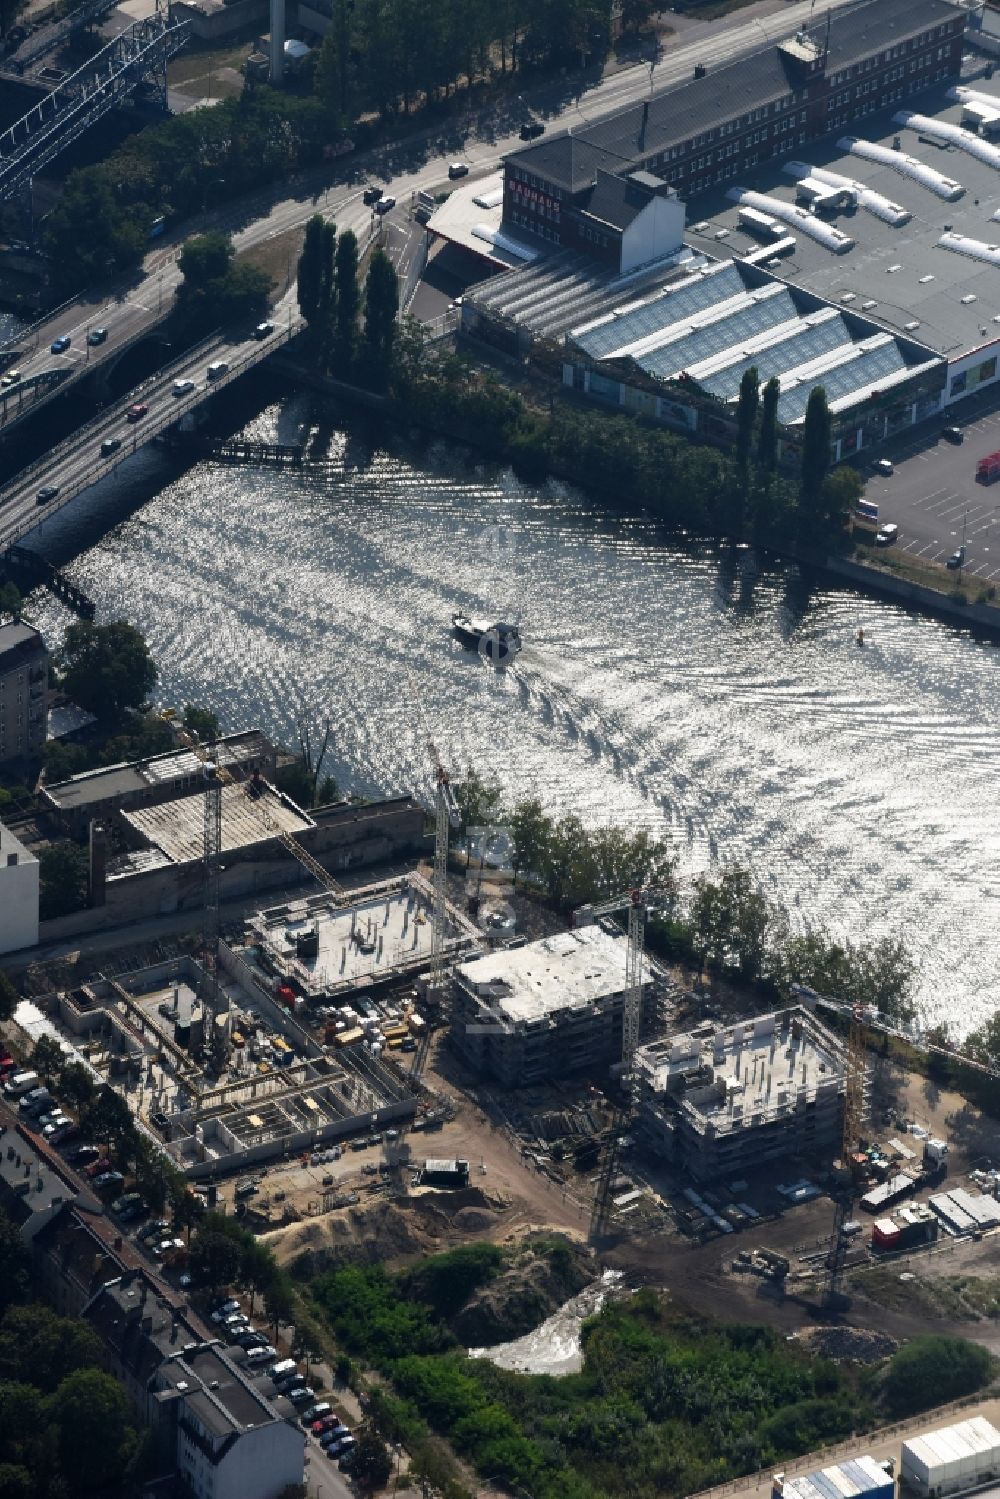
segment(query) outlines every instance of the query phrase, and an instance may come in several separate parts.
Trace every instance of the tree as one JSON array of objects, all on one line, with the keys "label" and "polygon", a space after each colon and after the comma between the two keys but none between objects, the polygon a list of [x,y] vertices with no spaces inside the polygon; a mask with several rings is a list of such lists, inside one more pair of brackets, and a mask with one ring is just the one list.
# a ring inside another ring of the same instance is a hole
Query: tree
[{"label": "tree", "polygon": [[462,780],[453,784],[454,795],[460,811],[463,831],[467,831],[469,827],[479,827],[494,824],[499,816],[502,794],[499,784],[492,780],[487,782],[475,769],[470,768]]},{"label": "tree", "polygon": [[377,383],[384,383],[391,363],[398,308],[398,282],[395,269],[385,252],[377,249],[372,257],[366,283],[365,328],[366,349],[370,366]]},{"label": "tree", "polygon": [[24,1299],[29,1288],[30,1256],[17,1228],[11,1220],[0,1214],[0,1313],[12,1304]]},{"label": "tree", "polygon": [[801,463],[800,501],[804,511],[811,517],[816,517],[820,509],[821,489],[829,467],[831,442],[831,417],[825,391],[822,386],[816,386],[810,391],[805,414]]},{"label": "tree", "polygon": [[364,1488],[375,1490],[385,1488],[392,1474],[393,1460],[386,1445],[369,1421],[362,1428],[355,1448],[351,1468],[351,1476]]},{"label": "tree", "polygon": [[73,701],[105,723],[114,723],[130,710],[136,710],[146,702],[157,681],[158,673],[142,633],[127,622],[119,620],[103,625],[87,621],[76,621],[67,628],[58,660],[64,690]]},{"label": "tree", "polygon": [[20,617],[22,610],[22,597],[20,591],[13,582],[5,582],[0,588],[0,613],[9,614],[16,620]]},{"label": "tree", "polygon": [[78,1369],[62,1381],[49,1401],[49,1414],[56,1428],[63,1467],[77,1493],[112,1489],[119,1491],[136,1449],[136,1434],[130,1422],[128,1399],[124,1389],[118,1381],[99,1369]]},{"label": "tree", "polygon": [[765,384],[761,398],[760,419],[757,450],[757,461],[762,473],[769,475],[773,473],[777,465],[777,422],[778,404],[780,397],[780,384],[777,377],[773,377]]},{"label": "tree", "polygon": [[515,872],[523,877],[541,877],[547,862],[551,840],[552,826],[538,799],[529,799],[518,804],[509,820],[509,824],[514,845]]},{"label": "tree", "polygon": [[358,246],[356,236],[348,229],[340,235],[336,249],[337,325],[337,337],[338,351],[345,364],[349,364],[352,358],[356,332],[360,298],[358,284]]},{"label": "tree", "polygon": [[31,1063],[47,1084],[51,1084],[60,1077],[66,1058],[62,1046],[54,1037],[42,1035],[36,1043],[31,1054]]},{"label": "tree", "polygon": [[902,1417],[971,1394],[987,1383],[993,1370],[994,1360],[987,1349],[958,1337],[923,1335],[914,1338],[894,1354],[889,1365],[883,1388],[885,1402],[893,1417]]},{"label": "tree", "polygon": [[89,1325],[76,1318],[63,1318],[38,1302],[23,1306],[11,1306],[0,1321],[0,1380],[17,1379],[45,1393],[53,1391],[62,1379],[75,1370],[99,1364],[102,1352],[100,1342]]},{"label": "tree", "polygon": [[0,0],[0,38],[5,38],[13,27],[17,18],[26,5],[27,0]]},{"label": "tree", "polygon": [[295,1310],[295,1305],[291,1287],[286,1276],[279,1273],[264,1290],[264,1302],[267,1315],[276,1337],[281,1325],[291,1323]]},{"label": "tree", "polygon": [[751,364],[743,373],[740,384],[737,408],[737,462],[744,467],[748,465],[760,398],[759,378],[757,368]]},{"label": "tree", "polygon": [[182,722],[185,729],[204,743],[212,742],[218,739],[220,734],[220,724],[216,713],[188,702],[184,709]]},{"label": "tree", "polygon": [[847,465],[840,465],[827,475],[821,487],[821,508],[824,521],[833,529],[842,530],[846,527],[852,510],[864,493],[865,484],[857,470]]},{"label": "tree", "polygon": [[63,1068],[60,1080],[61,1096],[81,1113],[95,1096],[97,1085],[89,1071],[81,1062],[71,1061]]},{"label": "tree", "polygon": [[45,845],[39,852],[40,913],[41,920],[50,920],[84,908],[88,898],[89,863],[86,851],[66,839]]},{"label": "tree", "polygon": [[90,1103],[85,1108],[81,1117],[81,1123],[86,1133],[96,1140],[104,1142],[110,1152],[115,1152],[123,1163],[135,1154],[136,1129],[128,1105],[124,1098],[107,1083],[98,1089]]},{"label": "tree", "polygon": [[183,278],[176,292],[178,314],[183,328],[193,332],[204,332],[254,315],[263,310],[272,283],[270,277],[250,263],[237,261],[235,248],[230,237],[216,230],[187,239],[178,261]]},{"label": "tree", "polygon": [[301,314],[309,330],[315,337],[318,333],[323,278],[324,222],[322,215],[316,213],[307,221],[302,251],[299,257],[297,269],[297,299]]},{"label": "tree", "polygon": [[278,768],[275,774],[274,782],[277,789],[301,806],[305,808],[311,807],[315,790],[315,781],[313,773],[302,758],[297,759]]},{"label": "tree", "polygon": [[8,1021],[12,1017],[17,1006],[20,1002],[20,996],[15,987],[6,973],[0,972],[0,1023]]},{"label": "tree", "polygon": [[206,1229],[204,1225],[199,1229],[190,1252],[190,1271],[196,1283],[207,1287],[214,1292],[232,1285],[237,1279],[240,1268],[240,1250],[238,1244],[226,1234],[212,1229]]}]

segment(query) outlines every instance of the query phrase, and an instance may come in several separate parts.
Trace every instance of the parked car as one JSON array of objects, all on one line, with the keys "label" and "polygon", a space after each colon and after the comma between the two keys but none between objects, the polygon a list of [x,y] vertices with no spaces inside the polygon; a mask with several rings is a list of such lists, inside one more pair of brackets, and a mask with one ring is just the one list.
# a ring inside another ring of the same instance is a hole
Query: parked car
[{"label": "parked car", "polygon": [[89,1143],[83,1143],[76,1147],[70,1154],[69,1158],[72,1164],[82,1166],[101,1159],[101,1151],[99,1147]]},{"label": "parked car", "polygon": [[122,444],[122,439],[116,436],[112,436],[103,440],[100,446],[100,452],[102,457],[111,456],[121,448]]},{"label": "parked car", "polygon": [[948,569],[955,570],[962,568],[966,559],[966,547],[963,545],[947,558],[947,565]]},{"label": "parked car", "polygon": [[964,440],[964,433],[963,429],[954,425],[943,428],[942,435],[945,439],[954,444],[961,444]]},{"label": "parked car", "polygon": [[73,1140],[79,1133],[79,1125],[72,1120],[60,1124],[50,1137],[50,1143],[58,1145]]},{"label": "parked car", "polygon": [[368,206],[374,205],[382,198],[383,192],[382,188],[374,184],[366,187],[363,193],[363,203]]},{"label": "parked car", "polygon": [[241,1305],[239,1301],[233,1298],[228,1298],[215,1304],[212,1309],[211,1314],[213,1320],[217,1322],[223,1321],[225,1317],[241,1310]]},{"label": "parked car", "polygon": [[332,1458],[339,1458],[356,1445],[356,1439],[351,1436],[346,1436],[333,1443],[326,1449],[328,1454]]},{"label": "parked car", "polygon": [[331,1413],[316,1420],[310,1425],[314,1435],[321,1436],[332,1431],[339,1426],[339,1419],[335,1414]]},{"label": "parked car", "polygon": [[387,195],[380,198],[375,205],[375,212],[381,216],[387,215],[396,205],[396,200],[394,196]]},{"label": "parked car", "polygon": [[68,335],[60,335],[50,345],[51,354],[61,354],[71,347],[71,337]]},{"label": "parked car", "polygon": [[62,1130],[72,1125],[72,1121],[66,1116],[58,1116],[44,1125],[42,1131],[44,1137],[51,1141],[58,1137]]},{"label": "parked car", "polygon": [[304,1425],[309,1425],[315,1420],[328,1415],[332,1414],[332,1407],[327,1401],[318,1402],[301,1412],[300,1419]]},{"label": "parked car", "polygon": [[156,1244],[152,1251],[155,1257],[163,1257],[176,1250],[185,1248],[184,1240],[179,1237],[168,1237]]},{"label": "parked car", "polygon": [[894,467],[892,461],[886,458],[876,460],[874,464],[874,468],[877,473],[883,476],[891,476],[894,472]]},{"label": "parked car", "polygon": [[108,1170],[97,1174],[94,1178],[94,1185],[97,1190],[103,1192],[110,1191],[119,1187],[124,1184],[124,1177],[120,1172],[113,1170]]},{"label": "parked car", "polygon": [[44,485],[38,490],[36,498],[36,504],[43,505],[48,503],[58,495],[59,491],[59,485]]},{"label": "parked car", "polygon": [[191,392],[195,389],[194,381],[190,379],[177,379],[172,386],[172,393],[174,397],[179,397]]},{"label": "parked car", "polygon": [[464,177],[469,174],[469,165],[463,162],[452,162],[448,168],[448,177],[452,180]]},{"label": "parked car", "polygon": [[133,1193],[125,1194],[111,1203],[111,1211],[117,1214],[121,1214],[136,1206],[144,1206],[144,1200],[140,1193]]},{"label": "parked car", "polygon": [[168,1220],[160,1218],[144,1226],[138,1235],[139,1240],[143,1242],[155,1239],[162,1239],[171,1226]]},{"label": "parked car", "polygon": [[899,526],[894,523],[887,523],[880,528],[876,535],[876,545],[881,546],[886,546],[894,544],[898,538],[899,532]]},{"label": "parked car", "polygon": [[345,1437],[351,1435],[350,1429],[334,1416],[332,1425],[327,1427],[321,1438],[321,1444],[326,1446],[335,1441],[340,1441]]},{"label": "parked car", "polygon": [[542,122],[535,120],[530,120],[521,125],[519,133],[522,140],[531,140],[540,137],[545,131],[545,126]]},{"label": "parked car", "polygon": [[355,1461],[355,1448],[351,1447],[341,1455],[338,1461],[338,1467],[340,1471],[349,1472],[353,1466]]},{"label": "parked car", "polygon": [[314,1402],[314,1398],[313,1391],[302,1385],[298,1385],[293,1387],[285,1393],[285,1397],[295,1406],[300,1406]]},{"label": "parked car", "polygon": [[104,343],[108,337],[108,330],[104,327],[98,327],[91,330],[87,338],[88,344],[92,346],[98,346]]},{"label": "parked car", "polygon": [[277,1358],[277,1351],[272,1345],[262,1345],[249,1350],[246,1357],[247,1364],[254,1366],[261,1366]]},{"label": "parked car", "polygon": [[139,421],[148,414],[148,404],[140,402],[129,406],[126,416],[127,421],[133,424]]},{"label": "parked car", "polygon": [[273,322],[263,321],[256,326],[254,330],[254,338],[260,342],[271,336],[275,331]]}]

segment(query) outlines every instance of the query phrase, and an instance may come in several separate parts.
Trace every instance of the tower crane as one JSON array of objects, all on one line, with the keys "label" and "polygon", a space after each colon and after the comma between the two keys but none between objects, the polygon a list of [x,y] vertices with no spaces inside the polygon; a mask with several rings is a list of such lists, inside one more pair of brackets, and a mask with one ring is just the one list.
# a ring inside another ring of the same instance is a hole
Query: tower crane
[{"label": "tower crane", "polygon": [[616,1110],[612,1125],[612,1141],[598,1182],[591,1219],[590,1236],[592,1242],[602,1237],[607,1228],[612,1184],[616,1174],[621,1136],[631,1119],[635,1108],[636,1083],[634,1061],[640,1035],[642,1016],[643,962],[645,939],[645,927],[649,902],[661,892],[650,889],[636,888],[604,901],[579,907],[573,914],[573,926],[579,928],[627,908],[628,916],[622,1039],[622,1084],[625,1097]]},{"label": "tower crane", "polygon": [[826,1262],[828,1274],[826,1294],[827,1305],[839,1304],[848,1243],[844,1229],[851,1216],[854,1194],[853,1178],[850,1172],[850,1159],[862,1143],[868,1100],[867,1050],[864,1032],[869,1029],[919,1047],[929,1054],[953,1060],[991,1077],[1000,1077],[1000,1059],[993,1065],[975,1060],[941,1045],[923,1041],[918,1031],[901,1023],[872,1005],[845,1001],[821,995],[807,985],[793,984],[790,991],[805,1008],[813,1012],[819,1007],[837,1015],[846,1023],[848,1033],[845,1070],[845,1091],[842,1138],[841,1182],[833,1194],[835,1207],[833,1232]]},{"label": "tower crane", "polygon": [[450,775],[433,740],[428,736],[426,745],[435,773],[435,845],[434,854],[430,990],[435,1002],[441,1002],[445,971],[445,930],[447,903],[447,876],[450,830],[461,825],[460,811],[452,788]]}]

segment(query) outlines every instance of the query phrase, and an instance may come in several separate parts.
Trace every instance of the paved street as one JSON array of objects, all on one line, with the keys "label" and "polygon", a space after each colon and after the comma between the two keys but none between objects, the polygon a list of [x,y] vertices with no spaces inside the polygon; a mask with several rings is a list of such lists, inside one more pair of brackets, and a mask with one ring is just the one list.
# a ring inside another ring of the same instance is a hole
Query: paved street
[{"label": "paved street", "polygon": [[[924,431],[884,450],[896,465],[893,476],[870,475],[865,496],[879,504],[879,523],[894,522],[901,528],[897,548],[925,560],[943,562],[962,545],[964,531],[967,552],[963,578],[987,584],[1000,579],[1000,482],[987,486],[975,480],[977,460],[1000,449],[1000,393],[992,389],[957,404],[934,423],[928,423]],[[934,435],[951,423],[962,428],[965,439],[960,446]]]}]

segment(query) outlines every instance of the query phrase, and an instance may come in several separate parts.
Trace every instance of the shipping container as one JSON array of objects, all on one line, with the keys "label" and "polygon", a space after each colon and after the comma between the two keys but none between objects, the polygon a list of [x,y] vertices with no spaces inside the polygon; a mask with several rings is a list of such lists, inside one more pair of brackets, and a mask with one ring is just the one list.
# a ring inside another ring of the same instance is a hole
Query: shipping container
[{"label": "shipping container", "polygon": [[975,1417],[949,1427],[941,1428],[902,1443],[900,1478],[921,1499],[936,1499],[940,1496],[965,1493],[1000,1475],[1000,1433],[985,1417]]},{"label": "shipping container", "polygon": [[860,1206],[869,1212],[876,1212],[889,1205],[915,1188],[915,1178],[905,1173],[899,1173],[864,1195],[860,1200]]},{"label": "shipping container", "polygon": [[860,1456],[803,1475],[787,1478],[780,1472],[774,1474],[772,1484],[772,1499],[894,1499],[894,1482],[892,1473],[870,1456]]}]

